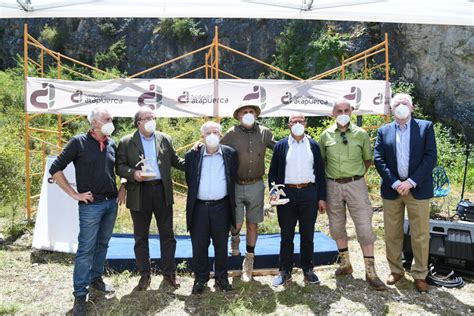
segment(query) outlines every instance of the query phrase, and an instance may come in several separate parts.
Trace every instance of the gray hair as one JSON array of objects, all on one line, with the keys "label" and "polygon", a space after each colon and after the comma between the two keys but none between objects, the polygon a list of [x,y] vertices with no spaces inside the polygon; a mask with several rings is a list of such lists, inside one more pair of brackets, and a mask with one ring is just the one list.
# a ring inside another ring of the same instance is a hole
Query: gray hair
[{"label": "gray hair", "polygon": [[110,113],[106,107],[104,106],[97,106],[88,114],[87,118],[90,124],[92,125],[92,122],[95,118],[95,120],[99,120],[101,114],[104,113]]},{"label": "gray hair", "polygon": [[392,108],[402,103],[402,101],[407,100],[410,106],[413,106],[412,99],[412,98],[409,94],[403,93],[398,93],[394,95],[391,100],[391,106]]},{"label": "gray hair", "polygon": [[138,128],[138,122],[139,122],[141,118],[141,114],[145,112],[152,112],[153,114],[153,110],[149,107],[145,106],[144,107],[140,107],[138,111],[135,113],[134,118],[134,127]]},{"label": "gray hair", "polygon": [[341,98],[334,101],[333,110],[332,108],[333,112],[337,106],[341,104],[346,104],[353,109],[351,105],[349,100],[345,98]]},{"label": "gray hair", "polygon": [[202,125],[200,129],[201,135],[204,135],[209,129],[214,127],[218,129],[219,133],[222,134],[222,127],[219,123],[212,121],[207,121]]}]

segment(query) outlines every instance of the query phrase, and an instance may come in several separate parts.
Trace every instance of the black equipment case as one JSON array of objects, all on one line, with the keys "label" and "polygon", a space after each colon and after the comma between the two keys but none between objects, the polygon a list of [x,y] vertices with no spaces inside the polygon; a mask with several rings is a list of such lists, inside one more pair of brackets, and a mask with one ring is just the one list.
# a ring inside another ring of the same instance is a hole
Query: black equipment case
[{"label": "black equipment case", "polygon": [[[454,222],[435,220],[430,220],[430,263],[437,265],[451,268],[457,272],[474,276],[474,223],[464,222]],[[405,259],[404,268],[409,269],[413,258],[408,220],[405,218],[404,227],[404,241],[403,254]]]}]

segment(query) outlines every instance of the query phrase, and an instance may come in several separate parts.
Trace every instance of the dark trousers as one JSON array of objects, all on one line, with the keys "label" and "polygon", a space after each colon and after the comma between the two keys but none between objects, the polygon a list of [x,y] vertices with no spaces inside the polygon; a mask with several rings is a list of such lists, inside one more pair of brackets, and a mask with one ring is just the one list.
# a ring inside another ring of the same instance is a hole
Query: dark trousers
[{"label": "dark trousers", "polygon": [[284,192],[286,193],[286,197],[290,199],[289,203],[277,207],[278,220],[281,231],[280,256],[280,265],[279,270],[291,273],[294,263],[294,237],[296,224],[299,223],[300,241],[300,249],[301,267],[305,272],[313,268],[313,249],[314,227],[317,215],[318,205],[318,198],[316,186],[310,186],[308,187],[299,189],[295,188],[284,188]]},{"label": "dark trousers", "polygon": [[136,260],[137,269],[141,276],[149,276],[151,273],[151,269],[149,247],[149,230],[152,217],[154,213],[159,233],[161,253],[161,272],[165,275],[175,274],[176,270],[175,258],[176,242],[173,229],[173,212],[172,205],[166,205],[165,200],[163,185],[149,185],[141,184],[142,203],[141,201],[142,209],[138,211],[131,210],[131,213],[134,229],[135,244],[134,249]]},{"label": "dark trousers", "polygon": [[215,257],[214,268],[214,274],[216,279],[223,279],[228,277],[227,271],[228,247],[228,238],[231,222],[231,210],[229,200],[225,199],[223,202],[216,205],[209,206],[197,200],[193,211],[191,228],[190,232],[193,252],[192,267],[196,280],[204,283],[209,280],[210,264],[209,266],[208,250],[211,238],[214,248]]}]

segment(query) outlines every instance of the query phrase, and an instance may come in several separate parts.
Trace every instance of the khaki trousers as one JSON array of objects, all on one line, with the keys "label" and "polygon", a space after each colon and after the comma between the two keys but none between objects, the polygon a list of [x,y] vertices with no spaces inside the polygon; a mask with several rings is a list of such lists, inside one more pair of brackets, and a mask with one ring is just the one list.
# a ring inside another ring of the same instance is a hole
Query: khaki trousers
[{"label": "khaki trousers", "polygon": [[411,244],[415,263],[411,268],[411,274],[414,279],[425,279],[428,272],[429,246],[430,236],[429,227],[430,199],[416,200],[410,192],[407,196],[400,196],[394,200],[383,199],[384,218],[386,253],[387,258],[391,272],[400,274],[404,273],[401,256],[403,248],[404,233],[403,228],[405,207],[406,207],[410,226]]}]

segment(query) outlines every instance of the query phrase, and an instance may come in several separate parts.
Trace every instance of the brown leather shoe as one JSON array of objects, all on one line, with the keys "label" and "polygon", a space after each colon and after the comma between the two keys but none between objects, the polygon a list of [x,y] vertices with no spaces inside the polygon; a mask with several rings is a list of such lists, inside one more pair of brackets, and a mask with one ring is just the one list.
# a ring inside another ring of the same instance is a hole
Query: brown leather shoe
[{"label": "brown leather shoe", "polygon": [[415,286],[419,293],[424,293],[428,292],[428,285],[425,279],[415,279]]},{"label": "brown leather shoe", "polygon": [[403,273],[399,274],[399,273],[392,272],[387,278],[386,283],[389,285],[393,285],[401,279],[404,275]]},{"label": "brown leather shoe", "polygon": [[353,273],[353,269],[351,265],[347,265],[349,266],[341,267],[337,268],[336,272],[335,270],[335,275],[338,276],[349,275]]},{"label": "brown leather shoe", "polygon": [[366,273],[366,280],[375,290],[379,291],[383,291],[387,289],[386,286],[377,276],[373,278],[370,278]]},{"label": "brown leather shoe", "polygon": [[164,275],[163,277],[166,282],[171,286],[176,289],[178,289],[180,287],[180,283],[177,281],[175,273],[170,275]]},{"label": "brown leather shoe", "polygon": [[138,284],[135,289],[138,291],[145,291],[150,286],[151,282],[151,277],[149,276],[144,275],[143,277],[142,275],[138,283]]}]

